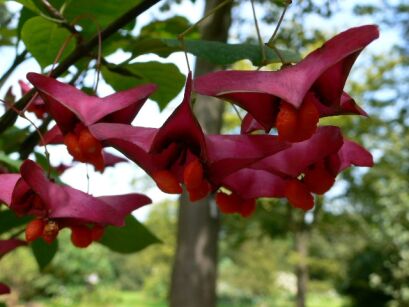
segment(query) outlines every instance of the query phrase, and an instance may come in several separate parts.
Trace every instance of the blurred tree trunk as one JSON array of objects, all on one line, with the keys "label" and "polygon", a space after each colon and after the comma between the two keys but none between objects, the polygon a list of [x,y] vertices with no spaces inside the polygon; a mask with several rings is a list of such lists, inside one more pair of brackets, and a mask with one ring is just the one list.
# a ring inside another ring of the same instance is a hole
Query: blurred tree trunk
[{"label": "blurred tree trunk", "polygon": [[[170,299],[170,307],[213,307],[217,304],[216,293],[219,218],[217,209],[211,197],[194,203],[189,203],[187,194],[183,194],[180,199],[178,222],[177,247],[171,280]],[[215,98],[198,97],[194,106],[195,112],[205,131],[212,134],[219,133],[222,125],[223,104],[210,101]],[[202,39],[226,42],[231,19],[231,2],[206,19],[201,25]],[[201,60],[197,60],[195,70],[195,75],[200,75],[214,70],[215,66]],[[221,2],[220,0],[206,0],[205,12],[209,11]]]},{"label": "blurred tree trunk", "polygon": [[295,272],[297,281],[297,288],[296,307],[306,307],[306,301],[308,278],[308,265],[307,261],[308,255],[308,246],[309,234],[308,230],[304,229],[298,229],[295,234],[295,248],[297,255],[298,261],[295,268]]}]

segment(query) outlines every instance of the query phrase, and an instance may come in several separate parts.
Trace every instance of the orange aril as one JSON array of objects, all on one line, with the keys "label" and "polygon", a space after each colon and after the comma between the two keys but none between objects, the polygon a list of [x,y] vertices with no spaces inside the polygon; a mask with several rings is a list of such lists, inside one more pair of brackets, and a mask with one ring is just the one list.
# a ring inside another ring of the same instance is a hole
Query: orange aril
[{"label": "orange aril", "polygon": [[101,239],[103,237],[105,229],[104,227],[98,225],[94,225],[94,226],[91,230],[91,236],[93,241],[97,241]]},{"label": "orange aril", "polygon": [[323,161],[316,164],[309,168],[305,171],[305,175],[303,180],[305,184],[311,192],[318,194],[323,194],[331,188],[335,181],[335,177],[326,169]]},{"label": "orange aril", "polygon": [[183,176],[184,178],[184,182],[188,190],[192,189],[196,189],[200,187],[202,184],[204,174],[203,169],[201,162],[197,159],[194,159],[186,165]]},{"label": "orange aril", "polygon": [[293,207],[300,208],[306,211],[312,209],[314,206],[314,200],[312,195],[304,183],[296,179],[292,179],[287,182],[285,189],[285,196]]},{"label": "orange aril", "polygon": [[170,172],[167,170],[161,170],[153,173],[152,176],[153,180],[155,181],[157,185],[163,192],[171,194],[181,194],[182,192],[182,188],[179,183],[178,179]]},{"label": "orange aril", "polygon": [[89,246],[92,242],[93,241],[92,236],[92,231],[86,226],[82,225],[78,225],[76,226],[72,226],[71,229],[71,240],[74,246],[78,247],[79,248],[85,248]]},{"label": "orange aril", "polygon": [[42,238],[43,236],[44,241],[50,244],[54,241],[57,236],[60,229],[58,223],[54,221],[49,221],[45,224]]},{"label": "orange aril", "polygon": [[222,192],[218,192],[216,195],[215,200],[221,212],[226,213],[235,213],[239,211],[241,200],[237,195],[233,193],[231,194],[227,194]]},{"label": "orange aril", "polygon": [[298,142],[308,139],[316,130],[319,119],[319,113],[315,103],[315,98],[312,93],[308,93],[305,98],[302,104],[298,110],[290,104],[285,102],[281,102],[280,110],[277,116],[276,123],[276,127],[278,131],[279,138],[285,141]]},{"label": "orange aril", "polygon": [[242,200],[240,211],[239,213],[244,217],[248,217],[255,211],[256,207],[256,201],[257,200],[253,199]]},{"label": "orange aril", "polygon": [[93,156],[100,153],[102,149],[101,143],[91,134],[87,128],[83,128],[80,132],[78,138],[78,143],[81,150],[84,155],[88,157],[92,157]]},{"label": "orange aril", "polygon": [[192,202],[198,201],[198,200],[202,199],[208,195],[211,189],[211,187],[207,180],[202,180],[202,181],[199,186],[193,189],[191,189],[187,188],[189,195],[189,200]]},{"label": "orange aril", "polygon": [[27,242],[31,242],[39,238],[40,238],[43,234],[44,229],[46,222],[40,219],[36,219],[31,221],[27,224],[25,231],[25,237]]},{"label": "orange aril", "polygon": [[85,158],[79,145],[78,138],[75,134],[71,133],[67,133],[64,137],[64,143],[67,147],[68,152],[77,160],[82,162],[86,161],[83,159]]}]

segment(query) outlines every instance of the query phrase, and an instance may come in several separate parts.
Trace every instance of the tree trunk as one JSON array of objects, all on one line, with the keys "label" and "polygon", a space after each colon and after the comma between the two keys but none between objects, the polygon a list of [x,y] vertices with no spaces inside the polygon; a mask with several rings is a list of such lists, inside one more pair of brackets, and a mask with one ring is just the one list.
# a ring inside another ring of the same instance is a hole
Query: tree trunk
[{"label": "tree trunk", "polygon": [[[171,281],[170,298],[170,307],[211,307],[216,306],[216,288],[219,220],[218,211],[211,197],[194,203],[190,203],[186,194],[182,194],[180,201],[178,223],[177,246]],[[206,133],[219,133],[222,125],[223,103],[212,102],[210,98],[201,96],[195,102],[194,109],[198,119]],[[227,4],[202,23],[201,33],[203,39],[208,40],[226,41],[230,24],[230,18],[231,4]],[[214,70],[215,66],[200,60],[196,61],[195,75],[200,75]],[[209,11],[222,1],[216,0],[207,0],[205,10]]]},{"label": "tree trunk", "polygon": [[297,282],[297,286],[296,307],[305,307],[306,305],[307,286],[308,280],[308,262],[307,264],[308,256],[308,248],[309,232],[306,230],[300,229],[295,232],[295,249],[297,253],[298,261],[295,270]]}]

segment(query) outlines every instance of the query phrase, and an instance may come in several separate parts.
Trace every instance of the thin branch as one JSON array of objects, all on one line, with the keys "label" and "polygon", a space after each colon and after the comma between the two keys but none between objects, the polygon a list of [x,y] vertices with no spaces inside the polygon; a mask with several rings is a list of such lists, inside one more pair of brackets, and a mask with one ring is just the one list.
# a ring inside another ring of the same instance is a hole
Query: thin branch
[{"label": "thin branch", "polygon": [[233,109],[240,120],[242,122],[243,122],[243,118],[240,113],[237,107],[232,103],[230,103]]},{"label": "thin branch", "polygon": [[10,235],[10,239],[14,239],[19,237],[21,234],[25,233],[25,226],[21,228],[17,230],[17,231]]},{"label": "thin branch", "polygon": [[266,45],[268,46],[273,45],[273,43],[280,27],[283,20],[288,7],[292,2],[293,1],[289,0],[285,5],[284,9],[281,15],[277,25],[273,33],[273,34]]},{"label": "thin branch", "polygon": [[263,42],[260,31],[257,18],[255,9],[254,0],[250,0],[251,4],[253,16],[254,21],[257,35],[260,48],[261,56],[261,62],[260,67],[264,65],[266,61],[266,55]]},{"label": "thin branch", "polygon": [[200,19],[194,24],[180,34],[178,36],[179,39],[182,38],[188,34],[198,25],[203,21],[213,14],[221,8],[232,1],[234,0],[226,0],[222,2],[215,7],[210,10]]},{"label": "thin branch", "polygon": [[2,87],[12,73],[15,69],[17,67],[26,59],[26,56],[28,52],[27,50],[24,50],[22,53],[16,56],[14,61],[7,71],[4,73],[0,79],[0,88]]},{"label": "thin branch", "polygon": [[191,73],[191,69],[189,61],[186,47],[185,43],[184,38],[185,37],[182,36],[178,37],[178,38],[180,42],[184,53],[186,64],[187,64],[188,72]]},{"label": "thin branch", "polygon": [[[35,146],[37,146],[39,142],[40,138],[40,137],[37,131],[34,131],[24,140],[20,147],[19,154],[21,160],[23,160],[27,159],[29,155],[33,152]],[[38,128],[41,133],[45,133],[47,130],[48,125],[51,121],[51,117],[46,117],[40,127],[38,127]]]},{"label": "thin branch", "polygon": [[276,53],[283,65],[284,66],[288,64],[289,63],[285,62],[283,57],[280,52],[275,46],[274,42],[279,29],[286,13],[288,7],[292,2],[291,0],[287,0],[283,11],[280,17],[276,27],[271,37],[267,43],[265,45],[270,48]]},{"label": "thin branch", "polygon": [[[157,3],[162,0],[145,0],[134,7],[109,25],[99,34],[99,33],[94,36],[87,42],[77,46],[75,50],[58,65],[55,70],[51,73],[51,77],[56,78],[66,72],[68,68],[90,52],[93,49],[98,46],[99,38],[100,34],[102,42],[115,33],[134,19],[141,14]],[[0,134],[9,127],[13,125],[17,118],[17,114],[13,111],[9,110],[0,118]],[[15,107],[18,109],[22,109],[28,102],[36,90],[32,90],[15,103]]]},{"label": "thin branch", "polygon": [[59,11],[55,8],[46,0],[41,0],[42,5],[46,8],[50,15],[57,20],[57,22],[74,34],[78,34],[78,32],[75,27],[75,26],[69,23]]}]

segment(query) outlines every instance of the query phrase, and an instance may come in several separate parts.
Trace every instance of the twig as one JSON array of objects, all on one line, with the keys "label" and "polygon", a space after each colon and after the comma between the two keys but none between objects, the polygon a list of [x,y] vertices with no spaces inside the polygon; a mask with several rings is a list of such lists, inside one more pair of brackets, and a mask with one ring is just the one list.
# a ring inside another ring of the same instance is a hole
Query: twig
[{"label": "twig", "polygon": [[260,48],[261,56],[261,63],[259,67],[259,68],[265,64],[266,60],[266,55],[262,38],[261,37],[260,31],[257,18],[255,9],[254,0],[250,0],[253,14],[253,17],[257,34],[259,44]]},{"label": "twig", "polygon": [[222,2],[215,7],[210,10],[200,19],[194,24],[180,34],[178,35],[178,39],[182,38],[192,31],[195,27],[210,16],[212,15],[218,10],[233,0],[226,0]]},{"label": "twig", "polygon": [[269,44],[273,44],[274,41],[280,27],[283,20],[288,7],[292,2],[293,1],[289,0],[285,5],[284,9],[281,15],[277,25],[273,33],[273,34],[266,45],[269,46],[271,45]]},{"label": "twig", "polygon": [[18,230],[12,234],[10,235],[10,239],[14,239],[19,237],[19,236],[25,232],[25,228],[25,227]]},{"label": "twig", "polygon": [[26,56],[28,52],[27,50],[24,50],[22,53],[16,56],[14,61],[7,71],[4,73],[0,79],[0,88],[2,87],[12,73],[16,67],[20,65],[26,58]]},{"label": "twig", "polygon": [[187,63],[188,73],[191,73],[191,69],[188,57],[187,50],[185,44],[184,37],[180,36],[178,38],[181,44],[184,54],[186,63]]},{"label": "twig", "polygon": [[46,156],[48,164],[48,177],[50,177],[51,170],[50,157],[48,149],[46,145],[45,144],[44,139],[42,133],[34,122],[25,115],[24,112],[20,111],[21,110],[16,109],[14,105],[11,105],[6,101],[2,99],[0,99],[0,101],[4,103],[7,106],[14,112],[16,112],[17,115],[26,120],[33,126],[35,130],[38,134],[41,141],[44,145],[45,156]]},{"label": "twig", "polygon": [[74,34],[78,34],[78,32],[75,27],[66,20],[63,15],[46,0],[41,0],[42,5],[45,7],[52,17],[53,17],[64,27]]},{"label": "twig", "polygon": [[237,116],[238,116],[241,122],[243,121],[243,119],[237,107],[232,103],[230,103]]},{"label": "twig", "polygon": [[[30,154],[31,153],[32,153],[34,148],[38,143],[40,139],[39,134],[35,131],[34,131],[24,140],[20,147],[19,154],[21,160],[23,160],[27,159]],[[40,133],[44,133],[47,131],[47,127],[48,125],[51,121],[51,117],[48,117],[43,120],[43,122],[39,128]]]},{"label": "twig", "polygon": [[276,53],[283,65],[283,66],[287,64],[281,54],[279,50],[275,47],[274,42],[279,29],[283,20],[288,7],[292,2],[291,0],[287,0],[283,11],[280,17],[276,27],[271,37],[267,43],[265,45],[270,48]]}]

